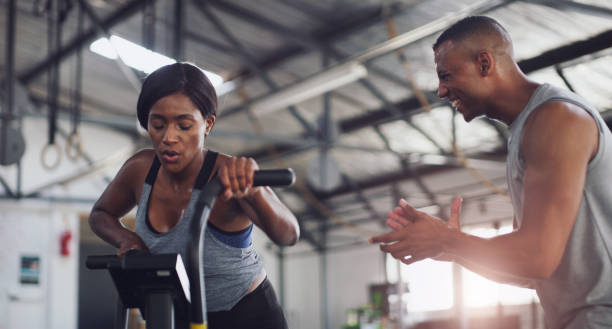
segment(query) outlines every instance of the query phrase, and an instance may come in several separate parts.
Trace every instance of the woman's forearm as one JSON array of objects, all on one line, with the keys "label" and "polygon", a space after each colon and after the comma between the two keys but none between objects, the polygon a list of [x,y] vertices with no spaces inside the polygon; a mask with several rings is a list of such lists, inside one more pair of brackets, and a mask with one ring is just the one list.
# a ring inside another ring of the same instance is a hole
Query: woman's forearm
[{"label": "woman's forearm", "polygon": [[128,242],[134,240],[137,235],[123,226],[118,219],[101,210],[93,209],[89,218],[89,223],[92,230],[95,234],[108,243],[118,248],[120,248]]},{"label": "woman's forearm", "polygon": [[258,192],[248,197],[246,201],[254,213],[254,220],[268,235],[274,242],[280,245],[292,245],[296,243],[299,237],[299,225],[297,220],[293,213],[283,204],[269,187],[261,187]]}]

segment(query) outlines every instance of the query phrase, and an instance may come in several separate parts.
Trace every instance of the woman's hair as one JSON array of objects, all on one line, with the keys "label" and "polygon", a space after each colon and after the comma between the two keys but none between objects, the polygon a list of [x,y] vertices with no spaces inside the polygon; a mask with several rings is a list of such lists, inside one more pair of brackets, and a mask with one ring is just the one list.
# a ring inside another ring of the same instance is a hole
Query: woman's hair
[{"label": "woman's hair", "polygon": [[151,108],[159,99],[175,93],[181,93],[187,96],[200,111],[203,117],[207,118],[211,115],[216,115],[217,103],[217,97],[215,89],[210,81],[206,76],[203,71],[193,64],[185,63],[174,63],[160,68],[148,75],[143,83],[137,104],[137,116],[140,124],[146,131],[148,120],[148,116]]}]

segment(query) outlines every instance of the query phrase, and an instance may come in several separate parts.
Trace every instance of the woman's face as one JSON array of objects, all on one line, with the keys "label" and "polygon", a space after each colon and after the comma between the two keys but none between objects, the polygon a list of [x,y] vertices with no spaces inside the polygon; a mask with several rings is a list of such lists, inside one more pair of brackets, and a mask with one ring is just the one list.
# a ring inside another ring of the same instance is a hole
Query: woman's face
[{"label": "woman's face", "polygon": [[205,119],[199,110],[186,95],[179,93],[174,93],[158,100],[151,108],[148,119],[148,131],[157,156],[166,169],[177,174],[187,167],[203,149],[205,137],[211,129],[215,119],[214,114]]}]

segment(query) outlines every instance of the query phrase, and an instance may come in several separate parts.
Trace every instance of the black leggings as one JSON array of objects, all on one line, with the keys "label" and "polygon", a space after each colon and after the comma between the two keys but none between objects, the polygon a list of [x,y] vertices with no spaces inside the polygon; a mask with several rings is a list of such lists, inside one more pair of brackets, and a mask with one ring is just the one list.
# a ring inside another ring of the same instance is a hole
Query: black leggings
[{"label": "black leggings", "polygon": [[267,278],[254,290],[241,299],[232,309],[227,311],[207,312],[208,329],[289,329],[281,307],[277,300],[275,292],[270,282]]}]

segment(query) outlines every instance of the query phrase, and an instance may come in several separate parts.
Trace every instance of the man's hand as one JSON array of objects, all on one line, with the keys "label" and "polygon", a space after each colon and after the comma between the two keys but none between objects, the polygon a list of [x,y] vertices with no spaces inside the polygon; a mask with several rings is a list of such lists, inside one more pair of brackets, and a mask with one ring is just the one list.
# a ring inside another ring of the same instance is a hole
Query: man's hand
[{"label": "man's hand", "polygon": [[427,258],[431,258],[442,261],[453,261],[452,256],[443,252],[443,244],[448,233],[452,230],[458,231],[460,227],[460,221],[459,217],[462,202],[462,198],[456,198],[451,205],[451,215],[449,220],[446,224],[438,218],[429,215],[423,212],[418,211],[407,203],[405,200],[401,199],[398,207],[388,213],[387,225],[395,231],[393,232],[369,238],[371,243],[383,243],[380,247],[383,251],[388,252],[395,258],[406,264],[410,264]]}]

